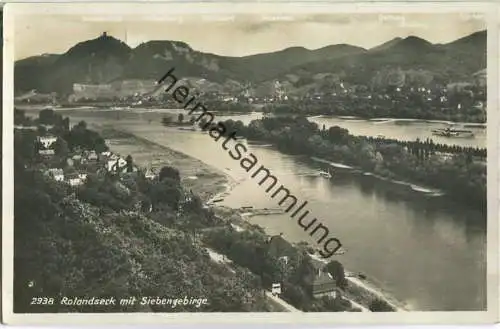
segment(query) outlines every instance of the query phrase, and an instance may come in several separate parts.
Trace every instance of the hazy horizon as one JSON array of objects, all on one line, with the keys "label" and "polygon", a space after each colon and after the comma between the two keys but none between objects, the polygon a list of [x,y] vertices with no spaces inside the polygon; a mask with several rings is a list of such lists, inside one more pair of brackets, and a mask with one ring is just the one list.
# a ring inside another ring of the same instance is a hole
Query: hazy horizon
[{"label": "hazy horizon", "polygon": [[251,15],[202,16],[198,15],[186,15],[159,18],[114,20],[110,17],[102,17],[75,15],[24,15],[15,21],[15,60],[45,54],[62,54],[78,43],[96,38],[104,32],[111,36],[124,42],[132,49],[147,41],[177,41],[187,43],[193,50],[223,56],[240,57],[283,50],[292,47],[303,47],[310,50],[318,49],[332,45],[347,44],[368,49],[378,46],[395,38],[418,37],[434,44],[448,43],[469,35],[487,29],[483,19],[456,13],[424,14],[365,14],[351,14],[283,15],[274,20],[270,17]]}]

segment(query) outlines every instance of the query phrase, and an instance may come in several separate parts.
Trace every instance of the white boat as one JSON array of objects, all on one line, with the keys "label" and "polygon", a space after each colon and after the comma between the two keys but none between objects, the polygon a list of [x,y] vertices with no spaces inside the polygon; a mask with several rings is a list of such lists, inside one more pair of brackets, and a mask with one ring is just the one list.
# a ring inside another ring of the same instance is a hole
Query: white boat
[{"label": "white boat", "polygon": [[319,175],[326,178],[332,178],[332,176],[330,172],[329,173],[329,169],[328,171],[324,172],[326,171],[321,171],[320,170]]}]

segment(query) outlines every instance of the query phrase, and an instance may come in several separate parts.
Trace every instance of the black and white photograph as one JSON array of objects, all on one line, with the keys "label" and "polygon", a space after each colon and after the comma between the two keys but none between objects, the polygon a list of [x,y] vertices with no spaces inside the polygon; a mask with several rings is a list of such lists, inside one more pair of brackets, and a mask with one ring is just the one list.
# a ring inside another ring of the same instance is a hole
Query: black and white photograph
[{"label": "black and white photograph", "polygon": [[487,6],[430,8],[426,4],[385,8],[302,4],[191,5],[175,4],[8,4],[4,7],[4,37],[3,270],[3,311],[6,322],[18,323],[80,314],[82,320],[104,315],[128,323],[146,318],[150,312],[171,314],[151,321],[169,322],[169,315],[209,321],[231,315],[234,322],[249,320],[313,323],[316,317],[324,323],[423,323],[432,319],[443,323],[495,321],[498,272],[497,103],[488,99],[498,82],[498,63],[493,64],[498,34],[490,31]]}]

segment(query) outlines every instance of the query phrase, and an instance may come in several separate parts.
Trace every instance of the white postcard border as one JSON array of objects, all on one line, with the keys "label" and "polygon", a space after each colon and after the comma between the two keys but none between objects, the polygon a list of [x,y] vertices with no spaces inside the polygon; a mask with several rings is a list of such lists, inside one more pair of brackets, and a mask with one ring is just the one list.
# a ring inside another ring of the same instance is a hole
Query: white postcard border
[{"label": "white postcard border", "polygon": [[[275,324],[282,323],[309,324],[455,324],[492,323],[498,321],[499,308],[498,297],[499,293],[498,276],[499,252],[498,238],[499,234],[498,216],[499,212],[498,201],[499,190],[498,185],[498,142],[500,138],[498,129],[499,119],[498,111],[499,105],[498,97],[500,69],[498,64],[499,44],[498,22],[499,18],[498,6],[491,3],[473,3],[457,2],[435,3],[426,2],[374,4],[370,3],[251,3],[167,3],[154,3],[98,3],[44,4],[43,8],[37,4],[8,3],[4,8],[3,91],[3,154],[2,158],[3,190],[3,230],[2,234],[3,268],[2,287],[3,321],[8,324],[67,324],[71,323],[86,324],[149,324],[212,323],[239,324],[258,323]],[[487,312],[408,312],[386,313],[302,313],[298,315],[291,313],[122,313],[100,314],[77,313],[39,314],[13,314],[13,186],[13,84],[14,39],[13,23],[17,15],[51,13],[68,14],[105,15],[110,12],[121,15],[146,15],[151,12],[160,13],[167,11],[171,13],[193,13],[222,14],[242,12],[249,13],[272,12],[276,13],[335,12],[373,12],[396,13],[418,12],[422,13],[451,12],[484,12],[487,21],[488,65],[487,71],[488,91],[487,135],[488,145],[488,180],[487,261]]]}]

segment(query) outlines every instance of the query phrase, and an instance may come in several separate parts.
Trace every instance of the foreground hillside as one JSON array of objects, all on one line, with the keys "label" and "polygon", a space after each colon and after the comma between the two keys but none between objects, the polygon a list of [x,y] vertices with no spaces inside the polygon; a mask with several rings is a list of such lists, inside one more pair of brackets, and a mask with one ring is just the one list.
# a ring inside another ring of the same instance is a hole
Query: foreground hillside
[{"label": "foreground hillside", "polygon": [[[36,138],[44,129],[35,132],[27,130],[16,131],[14,211],[15,250],[14,263],[14,312],[97,312],[154,311],[165,312],[266,311],[273,310],[264,296],[259,278],[246,269],[238,267],[231,272],[212,260],[196,234],[196,230],[219,223],[210,211],[203,208],[199,198],[184,191],[180,184],[179,174],[175,169],[166,167],[157,181],[146,179],[140,171],[129,170],[133,166],[130,160],[125,171],[117,175],[90,164],[85,165],[87,176],[85,184],[77,185],[55,180],[48,168],[61,168],[68,177],[75,171],[82,172],[83,166],[69,165],[66,159],[89,143],[104,148],[101,138],[81,124],[68,131],[56,117],[56,129],[51,131],[59,136],[54,155],[49,158],[40,155]],[[168,306],[146,305],[108,305],[86,306],[64,305],[60,303],[62,298],[87,297],[125,299],[131,297],[189,298],[206,299],[206,304]],[[36,296],[54,300],[37,302]]]},{"label": "foreground hillside", "polygon": [[[267,309],[256,277],[247,270],[242,269],[232,274],[213,262],[191,235],[179,229],[170,229],[136,211],[123,209],[109,212],[103,210],[107,203],[119,203],[118,196],[98,191],[100,207],[82,202],[77,195],[68,193],[62,185],[49,181],[35,172],[18,170],[16,175],[15,208],[16,251],[15,258],[15,312],[50,312],[81,311],[85,312],[134,311],[263,311]],[[110,306],[82,307],[58,305],[29,305],[33,296],[44,296],[56,298],[63,296],[87,296],[125,298],[132,296],[143,296],[179,298],[189,297],[206,298],[210,303],[199,307],[179,306],[175,308],[134,306]],[[166,211],[163,215],[166,220],[173,220],[175,215]],[[108,193],[120,193],[113,186]]]}]

